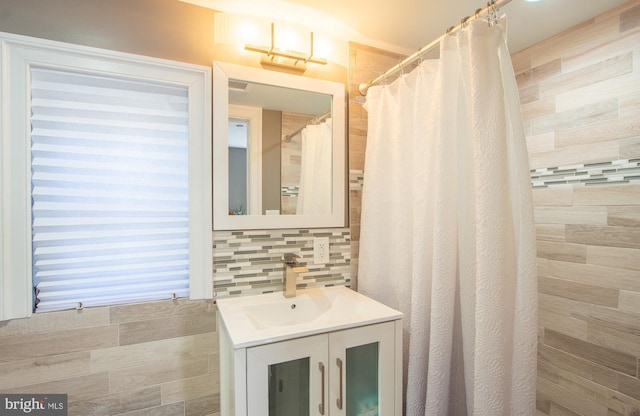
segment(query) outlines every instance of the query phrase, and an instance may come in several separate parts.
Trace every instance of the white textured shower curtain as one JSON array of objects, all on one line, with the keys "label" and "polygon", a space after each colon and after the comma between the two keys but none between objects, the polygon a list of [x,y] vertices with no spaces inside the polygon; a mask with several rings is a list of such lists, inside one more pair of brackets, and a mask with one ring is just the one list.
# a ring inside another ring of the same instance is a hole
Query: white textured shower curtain
[{"label": "white textured shower curtain", "polygon": [[515,78],[505,41],[504,20],[493,26],[476,19],[456,35],[445,37],[440,46],[440,59],[422,62],[417,69],[386,86],[370,87],[365,105],[369,115],[363,194],[358,277],[358,290],[404,312],[405,407],[407,416],[462,416],[535,415],[537,323],[536,255],[528,161]]},{"label": "white textured shower curtain", "polygon": [[328,119],[317,125],[311,124],[305,127],[301,133],[302,142],[301,161],[301,176],[297,204],[296,214],[330,214],[332,209],[332,183],[331,179],[332,159],[332,119]]}]

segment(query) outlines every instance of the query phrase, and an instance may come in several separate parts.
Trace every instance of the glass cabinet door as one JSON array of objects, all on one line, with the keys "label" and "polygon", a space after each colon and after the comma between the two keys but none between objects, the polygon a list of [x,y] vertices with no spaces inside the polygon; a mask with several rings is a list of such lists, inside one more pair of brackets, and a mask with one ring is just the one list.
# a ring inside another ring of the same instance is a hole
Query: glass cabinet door
[{"label": "glass cabinet door", "polygon": [[328,351],[328,336],[320,335],[260,346],[247,348],[247,404],[248,414],[252,416],[328,416],[328,371],[327,367]]},{"label": "glass cabinet door", "polygon": [[311,370],[309,357],[279,363],[270,364],[268,368],[269,379],[268,416],[274,416],[296,415],[305,416],[310,416],[310,387],[309,383]]},{"label": "glass cabinet door", "polygon": [[394,323],[385,323],[336,332],[330,334],[330,359],[335,367],[331,368],[331,415],[358,416],[365,416],[394,415],[394,388],[395,384],[394,357]]},{"label": "glass cabinet door", "polygon": [[378,378],[379,370],[379,342],[372,343],[353,347],[346,349],[346,367],[343,369],[346,382],[345,389],[345,405],[346,415],[361,416],[377,416],[379,405],[379,382]]}]

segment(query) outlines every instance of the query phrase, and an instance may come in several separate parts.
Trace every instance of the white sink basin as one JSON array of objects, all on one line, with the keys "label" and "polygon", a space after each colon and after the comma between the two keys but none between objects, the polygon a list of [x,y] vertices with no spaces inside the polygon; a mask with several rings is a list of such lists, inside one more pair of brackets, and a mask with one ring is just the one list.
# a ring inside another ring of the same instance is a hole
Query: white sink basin
[{"label": "white sink basin", "polygon": [[312,321],[317,319],[328,311],[332,304],[326,299],[317,300],[307,297],[303,299],[295,299],[283,302],[273,303],[265,303],[258,305],[247,306],[244,310],[249,318],[253,319],[257,325],[268,326],[273,326],[294,325]]},{"label": "white sink basin", "polygon": [[401,313],[343,286],[297,290],[297,297],[285,298],[281,292],[259,295],[223,299],[216,301],[221,320],[235,348],[245,347],[283,340],[301,336],[398,319],[402,317]]},{"label": "white sink basin", "polygon": [[313,321],[319,318],[331,310],[333,302],[326,296],[317,296],[301,295],[294,298],[284,298],[280,301],[245,306],[244,310],[248,317],[253,320],[257,327],[281,326],[301,324]]}]

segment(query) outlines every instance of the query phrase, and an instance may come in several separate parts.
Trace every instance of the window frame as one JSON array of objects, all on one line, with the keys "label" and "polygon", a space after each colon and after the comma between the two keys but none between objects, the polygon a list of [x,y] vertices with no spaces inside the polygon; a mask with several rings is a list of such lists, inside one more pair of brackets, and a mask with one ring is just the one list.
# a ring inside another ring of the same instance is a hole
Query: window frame
[{"label": "window frame", "polygon": [[0,32],[0,169],[2,176],[0,180],[0,223],[3,229],[0,244],[0,321],[31,316],[33,308],[31,221],[30,86],[30,68],[33,66],[166,83],[188,87],[189,103],[189,239],[190,299],[209,299],[213,297],[212,273],[212,229],[211,76],[212,68],[191,64],[10,34]]}]

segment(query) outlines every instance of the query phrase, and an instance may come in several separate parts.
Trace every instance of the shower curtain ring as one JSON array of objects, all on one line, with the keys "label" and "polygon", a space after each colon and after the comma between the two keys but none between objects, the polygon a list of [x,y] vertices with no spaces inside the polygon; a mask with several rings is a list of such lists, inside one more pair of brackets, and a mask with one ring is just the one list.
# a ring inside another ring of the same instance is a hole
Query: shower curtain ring
[{"label": "shower curtain ring", "polygon": [[495,4],[495,0],[491,0],[491,1],[487,3],[488,11],[488,20],[489,26],[493,26],[497,23],[498,19],[497,14],[497,10]]},{"label": "shower curtain ring", "polygon": [[460,26],[463,30],[466,26],[467,28],[467,23],[470,18],[470,16],[465,16],[467,17],[462,18],[460,22]]},{"label": "shower curtain ring", "polygon": [[456,27],[454,26],[449,27],[446,31],[446,35],[447,35],[451,36],[454,28]]}]

